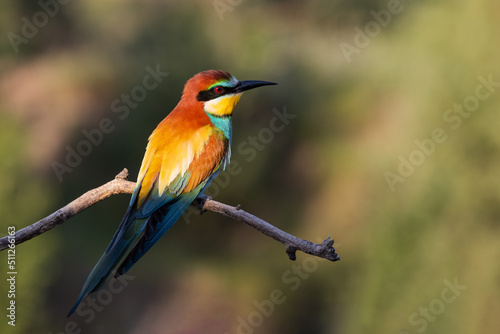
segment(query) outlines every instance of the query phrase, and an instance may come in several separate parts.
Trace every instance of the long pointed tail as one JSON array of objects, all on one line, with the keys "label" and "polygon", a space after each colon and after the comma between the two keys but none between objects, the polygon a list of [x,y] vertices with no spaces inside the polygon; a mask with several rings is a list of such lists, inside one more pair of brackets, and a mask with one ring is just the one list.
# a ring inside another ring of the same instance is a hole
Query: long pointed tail
[{"label": "long pointed tail", "polygon": [[104,253],[87,278],[78,297],[76,302],[67,315],[68,317],[76,310],[78,306],[87,295],[98,290],[113,273],[125,255],[127,254],[137,241],[141,235],[145,224],[146,219],[136,219],[135,217],[131,217],[127,214],[117,230],[113,239],[107,249]]},{"label": "long pointed tail", "polygon": [[115,277],[125,274],[175,223],[176,222],[199,193],[199,188],[195,191],[182,195],[165,205],[161,207],[150,216],[145,227],[143,236],[137,241],[134,247],[120,265],[116,272]]}]

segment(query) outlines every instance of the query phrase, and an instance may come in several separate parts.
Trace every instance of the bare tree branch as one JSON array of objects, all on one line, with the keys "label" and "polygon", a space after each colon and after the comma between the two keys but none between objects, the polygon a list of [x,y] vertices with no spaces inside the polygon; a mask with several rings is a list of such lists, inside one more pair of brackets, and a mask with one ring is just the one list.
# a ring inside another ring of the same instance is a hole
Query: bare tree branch
[{"label": "bare tree branch", "polygon": [[[261,219],[241,209],[240,205],[233,207],[213,200],[209,197],[204,195],[199,199],[195,200],[192,205],[203,211],[209,211],[223,215],[244,223],[254,228],[264,234],[280,242],[286,246],[286,252],[291,260],[296,260],[296,250],[319,257],[334,261],[340,260],[333,247],[334,241],[329,237],[320,244],[313,243],[296,237],[281,230]],[[63,223],[75,215],[96,203],[110,196],[122,193],[129,194],[133,192],[135,186],[134,182],[127,181],[128,170],[124,169],[111,181],[99,187],[89,191],[60,209],[48,216],[20,230],[16,231],[15,236],[15,244],[19,244],[39,235]],[[0,238],[0,251],[9,248],[9,236]]]}]

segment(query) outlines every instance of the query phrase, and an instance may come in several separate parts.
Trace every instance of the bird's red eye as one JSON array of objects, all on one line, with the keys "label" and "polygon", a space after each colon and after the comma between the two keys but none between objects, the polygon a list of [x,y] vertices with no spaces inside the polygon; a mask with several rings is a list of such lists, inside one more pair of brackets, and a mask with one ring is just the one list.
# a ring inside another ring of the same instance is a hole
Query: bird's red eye
[{"label": "bird's red eye", "polygon": [[224,90],[222,86],[216,86],[214,89],[215,93],[222,93]]}]

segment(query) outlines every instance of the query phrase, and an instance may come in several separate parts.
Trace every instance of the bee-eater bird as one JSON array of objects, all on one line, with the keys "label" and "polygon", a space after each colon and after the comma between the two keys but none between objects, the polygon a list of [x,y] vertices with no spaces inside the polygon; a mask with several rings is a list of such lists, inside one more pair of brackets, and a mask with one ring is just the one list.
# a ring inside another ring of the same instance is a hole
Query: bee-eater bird
[{"label": "bee-eater bird", "polygon": [[262,81],[239,81],[227,72],[216,70],[209,70],[197,74],[186,82],[180,102],[151,134],[138,176],[136,186],[125,215],[106,250],[86,280],[77,301],[68,314],[69,317],[87,295],[100,289],[112,274],[117,277],[125,273],[170,229],[196,197],[202,194],[219,172],[230,162],[232,127],[231,119],[233,110],[244,91],[266,85],[273,85],[277,83]]}]

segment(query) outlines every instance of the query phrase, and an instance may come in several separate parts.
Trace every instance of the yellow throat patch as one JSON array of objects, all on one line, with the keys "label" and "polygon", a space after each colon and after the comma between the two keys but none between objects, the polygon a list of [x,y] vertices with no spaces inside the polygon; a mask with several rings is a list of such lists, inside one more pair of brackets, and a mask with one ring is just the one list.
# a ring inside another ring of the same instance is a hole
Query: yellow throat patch
[{"label": "yellow throat patch", "polygon": [[215,116],[226,116],[231,115],[235,106],[241,97],[242,93],[236,93],[238,94],[225,95],[212,100],[206,101],[204,104],[204,111]]}]

